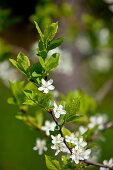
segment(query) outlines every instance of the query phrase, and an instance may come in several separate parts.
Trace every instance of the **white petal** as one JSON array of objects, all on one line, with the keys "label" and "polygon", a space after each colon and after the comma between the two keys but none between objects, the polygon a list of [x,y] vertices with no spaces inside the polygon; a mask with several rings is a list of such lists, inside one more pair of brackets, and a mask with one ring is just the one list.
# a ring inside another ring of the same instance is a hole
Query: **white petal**
[{"label": "white petal", "polygon": [[41,79],[42,84],[45,86],[47,85],[47,82],[43,79]]},{"label": "white petal", "polygon": [[42,87],[37,88],[39,89],[37,90],[42,91],[46,88],[42,86]]},{"label": "white petal", "polygon": [[44,90],[45,95],[46,94],[50,91],[46,88]]},{"label": "white petal", "polygon": [[66,111],[64,110],[62,110],[60,114],[66,114]]},{"label": "white petal", "polygon": [[56,114],[55,112],[55,117],[58,118],[60,118],[60,114],[57,112]]},{"label": "white petal", "polygon": [[53,80],[51,79],[47,82],[49,86],[50,85],[53,83]]},{"label": "white petal", "polygon": [[37,150],[39,149],[35,146],[34,148],[33,146],[33,150]]},{"label": "white petal", "polygon": [[49,85],[48,88],[50,90],[54,90],[56,88],[52,85]]},{"label": "white petal", "polygon": [[55,101],[54,102],[54,108],[57,109],[57,105]]}]

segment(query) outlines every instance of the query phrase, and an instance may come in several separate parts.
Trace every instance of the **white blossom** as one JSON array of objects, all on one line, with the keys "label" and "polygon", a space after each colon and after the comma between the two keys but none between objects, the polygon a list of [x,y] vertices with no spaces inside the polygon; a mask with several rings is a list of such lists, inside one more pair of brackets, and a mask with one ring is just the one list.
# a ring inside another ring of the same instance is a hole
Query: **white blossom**
[{"label": "white blossom", "polygon": [[89,128],[91,129],[95,127],[96,126],[98,126],[98,129],[101,130],[104,128],[104,124],[107,120],[106,116],[104,115],[98,115],[90,117],[90,123],[88,125]]},{"label": "white blossom", "polygon": [[67,111],[63,110],[63,106],[61,105],[57,106],[56,102],[54,102],[54,107],[53,111],[56,118],[60,118],[61,113],[62,114],[66,114],[66,112]]},{"label": "white blossom", "polygon": [[44,93],[48,93],[50,89],[51,90],[54,90],[56,88],[52,85],[53,81],[51,78],[49,81],[45,81],[43,78],[41,81],[42,82],[42,86],[38,88],[39,91],[43,91]]},{"label": "white blossom", "polygon": [[70,143],[75,144],[75,143],[78,139],[76,137],[74,133],[70,133],[72,134],[70,136],[66,135],[65,138],[66,138],[66,142]]},{"label": "white blossom", "polygon": [[113,0],[103,0],[107,3],[113,3]]},{"label": "white blossom", "polygon": [[86,146],[87,146],[87,142],[84,142],[83,139],[82,135],[79,139],[78,137],[76,141],[75,142],[76,147],[75,145],[76,150],[83,148]]},{"label": "white blossom", "polygon": [[20,75],[16,72],[18,71],[12,67],[11,66],[9,62],[9,61],[6,60],[0,63],[0,77],[3,81],[6,86],[9,86],[9,80],[12,81],[16,81],[14,80],[20,79]]},{"label": "white blossom", "polygon": [[86,127],[82,126],[80,126],[79,129],[80,134],[83,135],[88,129]]},{"label": "white blossom", "polygon": [[105,73],[103,72],[108,72],[112,66],[113,61],[111,56],[110,52],[101,52],[101,50],[98,54],[94,55],[90,58],[89,64],[92,69],[97,71],[101,72]]},{"label": "white blossom", "polygon": [[[104,159],[103,164],[109,166],[109,167],[113,167],[113,160],[112,157],[109,161],[105,160]],[[107,168],[101,167],[100,170],[110,170]]]},{"label": "white blossom", "polygon": [[78,164],[80,160],[88,159],[91,152],[91,150],[89,149],[86,150],[82,148],[81,149],[77,149],[76,147],[72,149],[72,155],[69,157],[77,164]]},{"label": "white blossom", "polygon": [[38,150],[40,156],[41,155],[43,154],[43,151],[47,151],[46,142],[45,140],[40,140],[38,137],[36,141],[36,146],[32,148],[34,149],[32,150]]},{"label": "white blossom", "polygon": [[51,122],[47,120],[46,122],[45,120],[45,126],[42,126],[42,130],[43,130],[47,133],[45,134],[49,136],[50,135],[50,131],[54,131],[54,129],[56,125],[56,123],[55,122]]},{"label": "white blossom", "polygon": [[52,140],[52,144],[53,144],[51,147],[51,148],[56,150],[55,155],[55,156],[59,154],[58,153],[61,151],[64,151],[65,146],[63,142],[64,138],[60,136],[62,135],[60,134],[59,134],[56,136],[51,135]]}]

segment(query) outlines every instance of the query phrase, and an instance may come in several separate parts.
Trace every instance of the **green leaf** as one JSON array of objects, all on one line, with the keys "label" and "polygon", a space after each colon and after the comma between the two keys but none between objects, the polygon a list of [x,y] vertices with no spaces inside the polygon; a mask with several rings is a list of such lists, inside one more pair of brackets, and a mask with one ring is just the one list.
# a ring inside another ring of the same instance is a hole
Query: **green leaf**
[{"label": "green leaf", "polygon": [[[23,81],[21,82],[17,80],[18,81],[12,82],[10,80],[9,84],[10,82],[10,86],[13,94],[14,100],[16,103],[16,104],[20,105],[24,102],[25,98],[25,96],[23,90],[24,82]],[[10,101],[11,103],[11,100]]]},{"label": "green leaf", "polygon": [[32,64],[32,65],[29,70],[30,74],[34,77],[37,77],[42,75],[43,73],[43,69],[40,63],[39,62],[37,63]]},{"label": "green leaf", "polygon": [[50,43],[47,50],[49,51],[61,45],[64,39],[64,38],[61,37],[56,39]]},{"label": "green leaf", "polygon": [[47,72],[51,71],[57,67],[59,63],[59,58],[60,54],[58,53],[56,53],[51,56],[49,58],[46,63],[46,70]]},{"label": "green leaf", "polygon": [[36,125],[41,128],[43,123],[43,112],[39,110],[39,111],[36,112]]},{"label": "green leaf", "polygon": [[71,103],[72,104],[67,104],[66,107],[66,113],[65,118],[65,122],[70,123],[68,122],[73,122],[76,117],[77,119],[78,115],[77,114],[80,109],[80,98],[79,97],[74,99],[73,100]]},{"label": "green leaf", "polygon": [[26,56],[22,53],[20,52],[17,57],[17,61],[18,65],[19,66],[21,70],[26,71],[27,71],[30,66],[30,62],[27,56]]},{"label": "green leaf", "polygon": [[51,41],[54,37],[57,31],[58,27],[58,22],[54,23],[53,23],[45,29],[44,33],[44,37],[46,41],[47,42]]},{"label": "green leaf", "polygon": [[90,115],[95,113],[97,106],[97,105],[93,98],[87,95],[81,91],[79,90],[77,90],[75,95],[77,95],[75,96],[80,98],[81,107],[80,105],[80,112],[83,114],[89,114]]},{"label": "green leaf", "polygon": [[33,100],[28,99],[27,98],[23,104],[28,105],[35,106],[37,104],[33,102]]},{"label": "green leaf", "polygon": [[71,132],[67,129],[63,127],[62,130],[62,132],[65,138],[66,135],[70,136],[71,134]]},{"label": "green leaf", "polygon": [[16,102],[14,98],[15,97],[12,97],[8,98],[7,102],[10,104],[16,104]]},{"label": "green leaf", "polygon": [[58,161],[53,158],[49,156],[45,155],[46,165],[48,169],[53,170],[61,170],[61,167],[59,161]]},{"label": "green leaf", "polygon": [[40,56],[38,56],[39,60],[40,63],[43,68],[45,69],[45,64],[44,59]]},{"label": "green leaf", "polygon": [[43,34],[41,31],[39,26],[37,22],[35,20],[34,22],[36,26],[36,30],[37,28],[38,32],[40,35],[42,42],[43,42],[44,35]]},{"label": "green leaf", "polygon": [[17,57],[17,61],[16,61],[13,59],[9,59],[12,64],[20,71],[24,74],[28,76],[28,70],[30,66],[30,62],[27,56],[24,55],[24,54],[20,52]]}]

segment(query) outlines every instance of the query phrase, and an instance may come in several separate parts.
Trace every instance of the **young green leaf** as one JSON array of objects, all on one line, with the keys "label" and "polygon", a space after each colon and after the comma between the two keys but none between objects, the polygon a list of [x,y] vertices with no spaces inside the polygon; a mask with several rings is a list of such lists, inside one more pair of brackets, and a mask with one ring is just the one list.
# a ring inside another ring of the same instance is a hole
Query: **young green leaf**
[{"label": "young green leaf", "polygon": [[20,71],[24,74],[28,76],[28,70],[30,66],[30,62],[27,56],[24,55],[24,54],[20,52],[17,57],[17,61],[16,61],[13,59],[9,59],[12,64]]},{"label": "young green leaf", "polygon": [[45,41],[47,42],[47,43],[53,39],[57,31],[58,27],[58,22],[54,23],[53,23],[45,29],[44,34]]},{"label": "young green leaf", "polygon": [[59,63],[59,58],[60,54],[59,53],[55,53],[51,56],[50,56],[46,63],[46,70],[47,72],[51,71],[57,67]]},{"label": "young green leaf", "polygon": [[45,155],[46,165],[49,170],[61,170],[61,167],[59,161],[58,161],[53,158],[49,156]]},{"label": "young green leaf", "polygon": [[39,34],[40,34],[40,35],[42,42],[44,41],[43,38],[44,36],[40,29],[40,28],[37,22],[35,20],[34,22],[35,24]]},{"label": "young green leaf", "polygon": [[38,56],[39,60],[40,63],[43,68],[45,69],[45,64],[44,59],[40,56]]},{"label": "young green leaf", "polygon": [[[16,104],[21,105],[24,101],[25,100],[25,96],[23,90],[24,82],[21,82],[17,80],[18,81],[12,82],[10,80],[9,84],[10,82],[10,86],[13,94],[14,99],[13,100]],[[8,101],[11,102],[11,101],[12,100]]]},{"label": "young green leaf", "polygon": [[64,39],[65,38],[61,37],[56,39],[50,43],[47,49],[49,51],[61,45]]}]

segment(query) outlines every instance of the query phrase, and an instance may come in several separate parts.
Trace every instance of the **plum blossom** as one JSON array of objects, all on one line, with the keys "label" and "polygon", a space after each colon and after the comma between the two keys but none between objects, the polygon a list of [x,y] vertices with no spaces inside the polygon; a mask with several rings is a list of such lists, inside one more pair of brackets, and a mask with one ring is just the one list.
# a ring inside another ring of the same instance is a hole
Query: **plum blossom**
[{"label": "plum blossom", "polygon": [[80,126],[79,129],[80,134],[83,135],[88,129],[86,127],[82,126]]},{"label": "plum blossom", "polygon": [[58,153],[61,151],[64,151],[65,149],[65,144],[63,142],[64,138],[60,136],[62,135],[61,134],[59,134],[56,136],[51,135],[52,140],[52,144],[53,144],[51,147],[51,148],[56,150],[55,155],[55,156],[59,154]]},{"label": "plum blossom", "polygon": [[76,147],[72,149],[72,155],[69,157],[77,164],[78,164],[80,160],[88,159],[91,152],[91,150],[89,149],[85,150],[84,148],[78,149]]},{"label": "plum blossom", "polygon": [[[112,157],[109,161],[105,160],[104,159],[103,164],[109,166],[109,167],[113,167],[113,160]],[[106,168],[101,167],[100,170],[108,170],[110,169]]]},{"label": "plum blossom", "polygon": [[89,128],[92,129],[96,126],[98,126],[98,129],[101,130],[104,128],[104,124],[107,120],[108,119],[104,116],[106,115],[98,115],[90,117],[90,123],[88,125]]},{"label": "plum blossom", "polygon": [[44,81],[46,80],[42,79],[41,78],[42,86],[38,88],[39,91],[43,91],[44,93],[48,93],[50,89],[51,90],[54,90],[56,88],[52,85],[53,81],[51,78],[49,81]]},{"label": "plum blossom", "polygon": [[38,150],[39,155],[42,155],[43,153],[43,151],[47,151],[46,142],[45,140],[40,140],[38,137],[36,141],[36,146],[32,148],[34,149],[32,150]]},{"label": "plum blossom", "polygon": [[85,142],[84,143],[83,138],[82,135],[79,139],[78,137],[76,141],[75,142],[75,146],[76,144],[75,149],[78,150],[85,147],[86,145],[87,147],[87,142]]},{"label": "plum blossom", "polygon": [[63,106],[61,105],[57,106],[56,102],[54,102],[54,107],[53,111],[56,118],[60,118],[61,113],[62,114],[66,114],[66,112],[67,111],[63,110]]},{"label": "plum blossom", "polygon": [[66,135],[65,138],[66,138],[66,142],[70,143],[75,144],[75,143],[78,139],[76,137],[74,133],[70,133],[72,134],[70,136]]},{"label": "plum blossom", "polygon": [[47,133],[45,134],[49,136],[50,135],[50,131],[54,131],[56,124],[55,122],[51,122],[47,120],[46,122],[45,120],[45,126],[42,126],[42,130],[43,130]]}]

